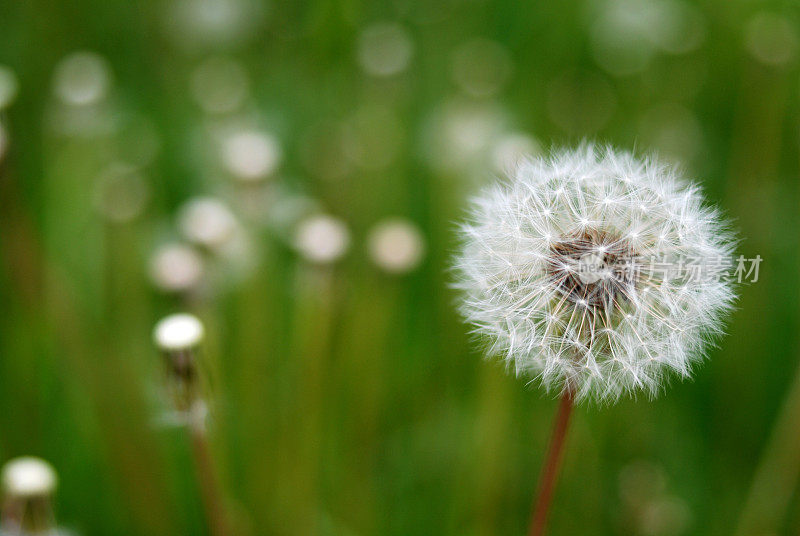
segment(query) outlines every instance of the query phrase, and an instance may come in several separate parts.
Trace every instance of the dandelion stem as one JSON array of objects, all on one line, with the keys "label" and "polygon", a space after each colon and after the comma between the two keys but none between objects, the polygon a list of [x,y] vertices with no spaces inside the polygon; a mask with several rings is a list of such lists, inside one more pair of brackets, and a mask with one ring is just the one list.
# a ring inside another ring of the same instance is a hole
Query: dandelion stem
[{"label": "dandelion stem", "polygon": [[209,530],[211,536],[231,536],[232,531],[212,459],[207,433],[204,424],[197,419],[192,419],[189,429],[193,457],[199,485],[201,492]]},{"label": "dandelion stem", "polygon": [[738,530],[735,534],[740,535],[778,533],[781,524],[788,515],[787,509],[794,494],[800,474],[800,436],[797,432],[800,421],[800,368],[788,393],[758,465],[748,497],[740,515]]},{"label": "dandelion stem", "polygon": [[563,453],[566,436],[573,408],[573,394],[568,388],[562,395],[555,419],[548,453],[543,465],[536,499],[533,505],[530,527],[529,536],[541,536],[545,533],[546,523]]}]

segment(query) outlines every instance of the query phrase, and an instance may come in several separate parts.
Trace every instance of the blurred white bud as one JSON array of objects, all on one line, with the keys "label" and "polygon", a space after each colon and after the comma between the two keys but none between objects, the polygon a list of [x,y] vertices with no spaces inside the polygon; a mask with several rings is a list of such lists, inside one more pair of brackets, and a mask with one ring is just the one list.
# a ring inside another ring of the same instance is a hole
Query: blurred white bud
[{"label": "blurred white bud", "polygon": [[605,0],[596,3],[594,12],[590,14],[591,25],[590,34],[592,51],[598,64],[612,74],[623,76],[640,72],[646,68],[657,51],[673,54],[682,54],[694,50],[700,46],[705,36],[705,22],[701,13],[696,6],[682,0]]},{"label": "blurred white bud", "polygon": [[492,151],[492,157],[494,170],[499,173],[506,173],[515,168],[524,158],[533,156],[538,154],[542,151],[539,142],[534,138],[526,133],[518,132],[510,132],[502,136],[495,144]]},{"label": "blurred white bud", "polygon": [[105,170],[100,176],[95,184],[94,199],[95,208],[103,217],[112,222],[121,223],[132,221],[143,212],[149,197],[149,188],[146,181],[137,168],[124,163],[115,163]]},{"label": "blurred white bud", "polygon": [[196,347],[202,342],[204,335],[204,327],[200,320],[196,317],[190,314],[182,313],[177,313],[166,317],[159,321],[154,328],[153,337],[155,343],[158,348],[165,352],[180,352],[190,350]]},{"label": "blurred white bud", "polygon": [[201,281],[204,272],[202,256],[191,247],[180,244],[167,244],[157,249],[150,262],[150,276],[154,284],[162,290],[170,292],[183,292],[197,288]]},{"label": "blurred white bud", "polygon": [[73,53],[63,59],[56,67],[53,82],[53,89],[56,96],[65,104],[77,106],[86,106],[102,101],[107,95],[111,85],[111,71],[105,59],[94,52],[83,51]]},{"label": "blurred white bud", "polygon": [[36,457],[26,456],[10,460],[3,468],[2,475],[2,480],[4,491],[8,496],[20,499],[48,496],[54,492],[57,484],[57,476],[53,467],[46,461]]},{"label": "blurred white bud", "polygon": [[178,0],[166,4],[169,10],[165,20],[168,37],[184,48],[191,50],[231,46],[246,42],[260,25],[263,18],[263,4],[254,0]]},{"label": "blurred white bud", "polygon": [[235,111],[242,107],[249,94],[249,79],[244,67],[241,63],[231,58],[223,57],[211,57],[202,62],[192,73],[190,83],[190,89],[193,97],[197,103],[205,112],[213,114],[228,113]]},{"label": "blurred white bud", "polygon": [[413,51],[413,43],[407,31],[397,23],[376,23],[365,28],[359,37],[358,48],[358,60],[363,70],[370,75],[382,77],[395,75],[405,70],[409,64]]},{"label": "blurred white bud", "polygon": [[294,245],[300,254],[312,263],[325,264],[335,262],[347,252],[350,244],[349,231],[343,222],[335,218],[324,215],[314,215],[300,222],[295,232]]},{"label": "blurred white bud", "polygon": [[662,0],[656,4],[655,10],[658,14],[654,17],[656,21],[648,33],[652,42],[663,51],[670,54],[684,54],[697,49],[704,42],[706,31],[704,18],[698,7],[685,1],[671,0]]},{"label": "blurred white bud", "polygon": [[487,97],[495,94],[503,88],[510,77],[513,65],[509,53],[501,44],[485,39],[475,39],[459,46],[453,54],[452,63],[452,77],[461,90],[472,97]]},{"label": "blurred white bud", "polygon": [[745,41],[748,52],[759,61],[766,64],[777,66],[785,64],[795,59],[798,46],[798,34],[796,28],[788,18],[776,13],[759,13],[750,20],[746,27]]},{"label": "blurred white bud", "polygon": [[369,254],[375,264],[388,272],[399,274],[409,272],[418,266],[423,256],[425,247],[422,235],[416,226],[411,222],[401,219],[392,219],[380,223],[374,227],[369,236],[368,241]]},{"label": "blurred white bud", "polygon": [[506,119],[502,109],[494,105],[479,105],[457,101],[447,103],[439,109],[435,110],[428,121],[423,139],[422,149],[432,167],[440,171],[456,172],[471,179],[484,178],[491,164],[489,161],[492,144],[505,130]]},{"label": "blurred white bud", "polygon": [[592,20],[590,35],[592,51],[598,64],[608,72],[618,75],[629,75],[643,70],[649,63],[654,53],[654,47],[648,36],[653,24],[655,13],[651,2],[639,0],[610,0],[599,5],[597,15]]},{"label": "blurred white bud", "polygon": [[220,249],[227,240],[231,239],[236,231],[238,224],[235,217],[227,206],[217,199],[208,197],[201,197],[189,200],[180,209],[178,217],[178,225],[185,237],[192,242],[211,249]]},{"label": "blurred white bud", "polygon": [[12,104],[16,98],[19,89],[19,85],[17,77],[14,72],[8,67],[0,65],[0,110],[3,110]]},{"label": "blurred white bud", "polygon": [[222,141],[222,157],[224,165],[232,176],[243,181],[256,181],[266,178],[276,170],[282,158],[282,151],[279,143],[275,137],[267,133],[254,130],[247,130],[230,134]]}]

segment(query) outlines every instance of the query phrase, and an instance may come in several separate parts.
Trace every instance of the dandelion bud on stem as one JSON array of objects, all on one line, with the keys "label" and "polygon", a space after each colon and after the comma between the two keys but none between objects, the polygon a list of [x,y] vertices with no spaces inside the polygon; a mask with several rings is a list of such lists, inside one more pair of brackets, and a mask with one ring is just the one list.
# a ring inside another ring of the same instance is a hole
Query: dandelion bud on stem
[{"label": "dandelion bud on stem", "polygon": [[0,519],[0,533],[27,535],[51,535],[56,529],[55,517],[52,505],[52,497],[57,484],[57,477],[54,468],[44,460],[34,457],[21,457],[9,461],[3,469],[2,478],[4,497]]},{"label": "dandelion bud on stem", "polygon": [[168,379],[176,409],[184,414],[188,428],[195,468],[202,497],[209,530],[212,536],[228,536],[233,534],[224,497],[217,475],[205,424],[207,409],[198,377],[197,362],[198,350],[204,336],[204,327],[198,318],[188,314],[175,314],[162,319],[156,326],[154,332],[154,341],[165,357]]}]

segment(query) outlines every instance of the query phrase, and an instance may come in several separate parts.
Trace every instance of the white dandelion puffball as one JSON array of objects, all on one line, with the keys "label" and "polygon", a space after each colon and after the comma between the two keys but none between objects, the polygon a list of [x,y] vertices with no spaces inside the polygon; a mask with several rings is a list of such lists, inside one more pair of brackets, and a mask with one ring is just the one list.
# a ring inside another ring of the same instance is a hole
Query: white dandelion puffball
[{"label": "white dandelion puffball", "polygon": [[399,274],[407,273],[418,266],[424,256],[425,244],[421,233],[413,223],[400,218],[386,220],[376,225],[370,232],[368,239],[368,246],[370,257],[377,266],[390,273]]},{"label": "white dandelion puffball", "polygon": [[510,368],[541,383],[549,391],[571,391],[576,401],[591,399],[605,403],[640,390],[653,397],[660,391],[669,373],[689,378],[693,364],[701,359],[708,340],[721,331],[722,315],[729,310],[736,295],[725,277],[735,244],[718,211],[705,205],[698,187],[680,178],[675,171],[650,158],[641,160],[628,153],[584,145],[579,148],[521,162],[509,180],[488,189],[474,201],[470,221],[462,226],[464,245],[454,264],[464,296],[462,314],[489,343],[489,355],[501,355]]},{"label": "white dandelion puffball", "polygon": [[162,290],[169,292],[183,292],[197,288],[201,282],[204,274],[204,268],[202,256],[190,246],[179,244],[168,244],[159,248],[150,260],[150,276],[153,283]]},{"label": "white dandelion puffball", "polygon": [[213,197],[198,197],[189,200],[181,208],[178,215],[178,225],[185,237],[193,243],[215,250],[222,248],[226,242],[233,237],[238,227],[238,223],[234,215],[225,203]]},{"label": "white dandelion puffball", "polygon": [[51,494],[55,490],[57,483],[56,472],[50,464],[40,458],[28,456],[13,459],[4,466],[2,473],[2,481],[5,492],[13,497],[39,497]]},{"label": "white dandelion puffball", "polygon": [[65,58],[57,65],[54,73],[53,88],[55,94],[64,104],[76,106],[86,106],[95,104],[106,97],[112,85],[112,77],[111,70],[105,58],[93,52],[83,51],[73,53]]},{"label": "white dandelion puffball", "polygon": [[273,136],[267,133],[258,131],[243,131],[232,134],[224,140],[222,150],[223,163],[230,174],[235,178],[246,182],[251,181],[256,181],[266,178],[276,170],[282,158],[282,151],[279,143]]},{"label": "white dandelion puffball", "polygon": [[157,323],[154,329],[153,335],[154,341],[157,347],[166,352],[173,352],[189,350],[197,346],[202,342],[204,335],[204,329],[203,325],[199,319],[191,314],[183,313],[178,313],[166,317]]},{"label": "white dandelion puffball", "polygon": [[299,224],[294,237],[294,245],[298,252],[308,261],[318,264],[328,264],[336,261],[346,253],[350,244],[350,236],[346,225],[338,219],[324,215],[315,215],[307,218]]}]

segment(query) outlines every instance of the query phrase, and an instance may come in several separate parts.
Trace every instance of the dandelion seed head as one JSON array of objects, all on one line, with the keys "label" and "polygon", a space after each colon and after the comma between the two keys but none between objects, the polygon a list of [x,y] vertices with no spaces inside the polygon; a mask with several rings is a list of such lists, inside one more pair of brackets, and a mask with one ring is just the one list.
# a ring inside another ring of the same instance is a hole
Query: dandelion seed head
[{"label": "dandelion seed head", "polygon": [[167,244],[157,250],[150,261],[150,278],[158,288],[168,292],[183,292],[196,288],[202,279],[204,271],[202,258],[199,253],[189,246],[178,244]]},{"label": "dandelion seed head", "polygon": [[413,223],[400,219],[394,219],[381,222],[371,231],[368,240],[369,253],[376,265],[388,272],[400,274],[409,272],[418,266],[424,254],[424,241],[420,232]]},{"label": "dandelion seed head", "polygon": [[139,169],[129,164],[121,162],[115,162],[103,171],[99,176],[95,184],[94,197],[94,204],[97,211],[110,222],[117,223],[125,223],[135,220],[145,210],[150,194],[149,186]]},{"label": "dandelion seed head", "polygon": [[350,236],[346,225],[341,221],[333,217],[324,215],[315,215],[307,218],[299,224],[295,234],[294,245],[298,252],[310,262],[318,264],[328,264],[336,261],[346,253],[350,244]]},{"label": "dandelion seed head", "polygon": [[111,70],[105,58],[93,52],[83,51],[73,53],[64,58],[56,67],[53,82],[53,90],[56,96],[65,104],[75,106],[86,106],[98,103],[106,97],[111,87],[112,81]]},{"label": "dandelion seed head", "polygon": [[26,498],[46,496],[54,492],[57,484],[57,476],[55,471],[49,463],[37,457],[27,456],[13,459],[3,467],[2,476],[3,487],[6,494],[19,498]]},{"label": "dandelion seed head", "polygon": [[270,134],[258,131],[243,131],[232,134],[224,140],[222,148],[222,158],[224,164],[233,177],[243,181],[256,181],[266,178],[276,170],[282,158],[282,152],[279,142]]},{"label": "dandelion seed head", "polygon": [[178,223],[181,230],[188,240],[196,244],[216,250],[224,246],[226,242],[234,236],[237,229],[238,223],[235,217],[226,204],[214,198],[208,197],[198,197],[190,200],[179,210]]},{"label": "dandelion seed head", "polygon": [[192,315],[184,313],[178,313],[166,317],[157,323],[154,329],[153,335],[154,341],[157,347],[166,352],[176,352],[190,350],[197,346],[202,342],[204,335],[204,326],[198,318]]},{"label": "dandelion seed head", "polygon": [[[473,201],[471,217],[462,227],[463,246],[455,261],[456,285],[463,291],[462,314],[488,344],[488,354],[499,356],[519,374],[534,378],[549,391],[572,390],[576,400],[593,399],[604,403],[641,391],[653,397],[661,390],[670,372],[686,378],[711,338],[720,332],[723,314],[729,310],[735,297],[731,285],[721,278],[726,264],[713,261],[732,257],[734,240],[717,211],[705,205],[698,189],[659,161],[586,144],[577,149],[557,151],[550,156],[522,161],[507,180],[487,189]],[[652,258],[673,266],[689,258],[705,261],[703,278],[675,270],[648,270]]]},{"label": "dandelion seed head", "polygon": [[387,77],[399,74],[407,68],[413,55],[413,42],[407,31],[399,24],[388,22],[386,23],[374,23],[366,28],[359,37],[357,54],[360,66],[368,74],[378,77]]}]

